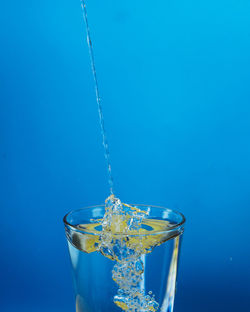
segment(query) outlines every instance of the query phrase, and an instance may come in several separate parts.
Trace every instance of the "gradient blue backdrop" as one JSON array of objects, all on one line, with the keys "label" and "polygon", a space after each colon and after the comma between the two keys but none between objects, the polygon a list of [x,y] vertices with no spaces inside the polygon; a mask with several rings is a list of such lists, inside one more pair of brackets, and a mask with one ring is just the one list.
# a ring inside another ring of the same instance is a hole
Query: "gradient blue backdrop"
[{"label": "gradient blue backdrop", "polygon": [[[182,249],[175,312],[218,312],[249,311],[250,297],[249,239],[250,199],[250,105],[250,2],[246,0],[176,1],[142,1],[92,0],[88,2],[89,19],[91,27],[115,182],[115,193],[125,202],[163,205],[182,211],[188,219]],[[1,158],[0,199],[1,215],[0,222],[1,244],[0,310],[6,312],[75,311],[69,260],[61,217],[68,211],[85,205],[102,203],[109,193],[93,83],[79,0],[9,1],[0,0],[0,134]]]}]

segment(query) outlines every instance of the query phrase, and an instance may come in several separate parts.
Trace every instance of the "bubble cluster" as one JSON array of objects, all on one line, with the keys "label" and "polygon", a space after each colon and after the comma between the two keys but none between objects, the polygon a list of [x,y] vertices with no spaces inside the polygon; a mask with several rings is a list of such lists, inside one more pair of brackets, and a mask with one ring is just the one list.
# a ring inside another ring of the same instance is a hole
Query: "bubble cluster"
[{"label": "bubble cluster", "polygon": [[140,228],[142,221],[148,213],[146,212],[134,207],[124,204],[119,200],[112,195],[106,200],[105,213],[102,224],[102,233],[100,236],[98,249],[104,256],[116,261],[112,271],[112,278],[119,287],[117,293],[114,297],[114,303],[119,307],[125,311],[131,312],[148,311],[157,312],[159,305],[150,291],[147,296],[144,289],[141,286],[144,270],[144,265],[142,260],[142,256],[145,252],[145,248],[143,246],[143,242],[138,234],[135,241],[129,234],[132,232],[134,236]]},{"label": "bubble cluster", "polygon": [[117,283],[119,287],[118,294],[114,297],[114,301],[116,305],[122,308],[123,310],[131,312],[146,311],[157,311],[159,304],[155,301],[154,296],[146,295],[140,285],[142,279],[142,275],[144,271],[144,266],[142,260],[139,258],[132,258],[116,263],[114,267],[112,272],[112,276],[113,280]]}]

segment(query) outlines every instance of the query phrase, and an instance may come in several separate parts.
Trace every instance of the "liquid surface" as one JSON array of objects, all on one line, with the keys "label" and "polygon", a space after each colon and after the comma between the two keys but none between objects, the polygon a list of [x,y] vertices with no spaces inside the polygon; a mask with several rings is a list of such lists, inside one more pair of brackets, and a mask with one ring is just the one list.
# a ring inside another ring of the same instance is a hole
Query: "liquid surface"
[{"label": "liquid surface", "polygon": [[[141,224],[141,228],[137,231],[131,231],[127,233],[128,237],[124,233],[118,234],[118,233],[110,235],[112,240],[121,239],[126,239],[126,246],[131,247],[137,249],[139,248],[142,254],[147,253],[152,251],[154,247],[161,244],[169,239],[173,238],[177,233],[172,233],[170,234],[163,231],[165,231],[174,226],[174,224],[170,224],[169,222],[164,220],[150,219],[144,219]],[[100,251],[100,244],[102,233],[102,223],[103,219],[99,219],[87,224],[80,224],[76,227],[83,232],[79,232],[74,233],[72,240],[73,245],[80,250],[84,252],[89,253],[97,251]],[[118,260],[118,258],[115,254],[107,253],[104,255],[113,260]],[[158,233],[162,231],[163,233]]]}]

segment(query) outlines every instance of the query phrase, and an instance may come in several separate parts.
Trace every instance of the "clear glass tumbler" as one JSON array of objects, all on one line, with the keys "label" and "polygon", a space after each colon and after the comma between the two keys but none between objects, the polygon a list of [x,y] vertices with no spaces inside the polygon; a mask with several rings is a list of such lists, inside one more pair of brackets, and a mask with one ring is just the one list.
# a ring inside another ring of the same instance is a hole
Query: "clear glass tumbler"
[{"label": "clear glass tumbler", "polygon": [[[181,213],[162,207],[136,205],[139,209],[149,212],[143,221],[140,232],[120,233],[111,233],[112,246],[106,247],[112,249],[110,255],[100,247],[100,243],[104,238],[101,223],[105,210],[104,206],[89,207],[69,212],[64,218],[65,228],[73,272],[73,277],[76,300],[76,312],[117,312],[121,311],[140,312],[152,311],[169,312],[173,311],[178,261],[181,239],[184,228],[185,218]],[[124,257],[123,254],[130,255]]]}]

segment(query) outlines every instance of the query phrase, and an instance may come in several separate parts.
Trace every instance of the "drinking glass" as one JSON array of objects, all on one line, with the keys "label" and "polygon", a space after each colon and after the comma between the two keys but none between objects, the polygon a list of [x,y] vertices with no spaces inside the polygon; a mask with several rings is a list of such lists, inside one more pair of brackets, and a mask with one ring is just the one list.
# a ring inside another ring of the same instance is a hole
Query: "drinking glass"
[{"label": "drinking glass", "polygon": [[[121,291],[118,284],[113,280],[116,264],[120,265],[119,260],[103,255],[98,247],[102,239],[102,230],[101,221],[105,212],[105,207],[101,205],[71,211],[64,218],[64,223],[72,267],[76,306],[76,312],[118,312],[123,310],[136,312],[149,311],[172,312],[174,306],[175,290],[179,255],[182,236],[184,229],[185,218],[181,213],[162,207],[139,205],[134,206],[141,210],[148,212],[142,224],[143,230],[139,232],[127,233],[113,233],[113,241],[116,242],[126,241],[126,243],[133,242],[133,248],[140,247],[142,251],[139,257],[139,261],[142,265],[139,284],[135,287],[139,288],[141,296],[147,300],[155,300],[156,304],[155,309],[135,308],[130,310],[123,305],[116,305],[115,300]],[[121,245],[120,249],[128,247],[122,245]]]}]

